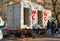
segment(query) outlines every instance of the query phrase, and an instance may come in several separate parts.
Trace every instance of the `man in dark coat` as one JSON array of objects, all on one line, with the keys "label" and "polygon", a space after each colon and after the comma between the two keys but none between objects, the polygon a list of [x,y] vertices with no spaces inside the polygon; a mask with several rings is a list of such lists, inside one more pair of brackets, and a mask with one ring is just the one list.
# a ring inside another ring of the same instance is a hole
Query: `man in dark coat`
[{"label": "man in dark coat", "polygon": [[55,31],[56,25],[53,20],[51,24],[51,28],[52,36],[56,35],[55,34]]},{"label": "man in dark coat", "polygon": [[51,23],[48,19],[47,25],[47,29],[51,29]]},{"label": "man in dark coat", "polygon": [[48,33],[48,37],[51,37],[51,23],[48,19],[47,27]]}]

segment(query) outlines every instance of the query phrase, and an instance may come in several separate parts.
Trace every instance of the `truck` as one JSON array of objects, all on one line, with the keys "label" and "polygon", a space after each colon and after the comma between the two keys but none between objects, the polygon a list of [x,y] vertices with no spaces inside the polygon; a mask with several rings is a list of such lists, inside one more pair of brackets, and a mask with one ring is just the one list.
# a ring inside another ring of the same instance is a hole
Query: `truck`
[{"label": "truck", "polygon": [[[43,24],[48,22],[46,22],[48,20],[48,18],[46,18],[47,17],[49,16],[47,14],[51,12],[46,13],[47,11],[51,11],[46,9],[46,10],[44,8],[44,7],[35,3],[33,3],[29,1],[23,1],[23,0],[21,0],[20,2],[14,3],[7,6],[7,11],[9,12],[7,13],[7,20],[6,23],[7,23],[7,29],[12,34],[18,35],[18,34],[21,35],[22,33],[21,32],[23,32],[24,35],[26,35],[26,33],[30,32],[30,33],[34,31],[35,32],[37,31],[37,29],[47,29],[45,28],[46,25]],[[46,11],[46,12],[43,11]],[[44,21],[44,20],[46,20]],[[25,33],[25,32],[27,32]],[[46,15],[46,16],[45,16]],[[45,17],[45,18],[44,18]],[[17,34],[16,34],[17,33]]]}]

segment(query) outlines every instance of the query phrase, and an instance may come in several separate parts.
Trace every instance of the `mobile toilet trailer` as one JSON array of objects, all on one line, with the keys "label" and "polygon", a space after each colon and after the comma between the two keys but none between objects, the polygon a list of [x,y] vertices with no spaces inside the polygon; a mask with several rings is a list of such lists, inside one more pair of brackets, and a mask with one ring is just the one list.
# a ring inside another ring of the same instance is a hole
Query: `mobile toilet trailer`
[{"label": "mobile toilet trailer", "polygon": [[[7,9],[8,8],[8,14],[7,14],[7,27],[10,28],[12,31],[14,30],[15,32],[17,28],[18,28],[19,31],[21,29],[22,30],[22,29],[26,29],[29,30],[29,29],[38,29],[38,26],[40,26],[40,24],[43,25],[43,13],[42,13],[44,9],[43,6],[31,2],[33,2],[27,1],[26,0],[24,1],[23,0],[17,3],[14,3],[14,4],[8,5]],[[40,16],[42,16],[40,17]],[[41,21],[41,22],[40,21]],[[39,28],[40,28],[40,27]]]},{"label": "mobile toilet trailer", "polygon": [[15,3],[8,6],[8,10],[7,19],[7,26],[12,28],[13,31],[14,29],[15,31],[16,27],[20,27],[20,29],[25,29],[23,28],[32,29],[37,29],[32,27],[33,26],[39,25],[38,24],[38,12],[36,11],[41,11],[42,12],[43,11],[43,7],[37,4],[27,1],[20,1],[22,2]]}]

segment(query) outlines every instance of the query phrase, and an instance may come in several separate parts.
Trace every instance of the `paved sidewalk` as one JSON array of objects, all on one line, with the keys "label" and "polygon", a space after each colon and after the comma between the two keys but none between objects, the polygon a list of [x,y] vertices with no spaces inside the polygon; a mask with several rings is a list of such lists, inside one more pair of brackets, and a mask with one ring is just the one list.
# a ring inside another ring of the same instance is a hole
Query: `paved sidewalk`
[{"label": "paved sidewalk", "polygon": [[58,34],[53,37],[55,37],[60,38],[60,34]]},{"label": "paved sidewalk", "polygon": [[17,39],[20,40],[59,40],[60,41],[60,39],[58,38],[33,38],[35,39],[31,38],[25,38],[21,39]]}]

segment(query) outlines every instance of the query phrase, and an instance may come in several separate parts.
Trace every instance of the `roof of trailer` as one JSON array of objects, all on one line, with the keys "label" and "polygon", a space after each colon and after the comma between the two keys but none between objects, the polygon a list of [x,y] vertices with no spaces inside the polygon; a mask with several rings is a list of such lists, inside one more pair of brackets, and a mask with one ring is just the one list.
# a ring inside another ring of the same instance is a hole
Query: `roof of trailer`
[{"label": "roof of trailer", "polygon": [[26,7],[35,8],[39,10],[40,8],[40,10],[43,9],[43,6],[40,5],[29,1],[22,1],[21,4],[22,5],[25,7],[26,5]]}]

